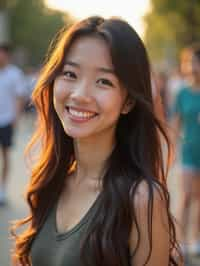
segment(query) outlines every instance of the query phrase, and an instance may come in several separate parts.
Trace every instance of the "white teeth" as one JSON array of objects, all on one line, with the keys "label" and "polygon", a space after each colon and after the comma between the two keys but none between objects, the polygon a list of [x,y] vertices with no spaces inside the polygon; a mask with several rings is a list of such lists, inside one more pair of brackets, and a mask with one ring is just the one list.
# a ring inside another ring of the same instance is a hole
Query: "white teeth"
[{"label": "white teeth", "polygon": [[89,118],[94,117],[95,114],[90,112],[85,112],[79,111],[69,108],[68,109],[69,113],[74,116],[76,116],[82,118]]}]

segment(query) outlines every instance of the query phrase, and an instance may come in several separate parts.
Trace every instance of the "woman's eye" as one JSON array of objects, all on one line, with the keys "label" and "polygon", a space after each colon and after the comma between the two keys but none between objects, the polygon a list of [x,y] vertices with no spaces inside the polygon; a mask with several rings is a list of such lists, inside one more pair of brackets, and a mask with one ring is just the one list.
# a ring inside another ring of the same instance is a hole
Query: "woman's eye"
[{"label": "woman's eye", "polygon": [[71,79],[75,79],[76,78],[76,74],[74,72],[68,71],[63,71],[62,75],[66,77]]},{"label": "woman's eye", "polygon": [[102,85],[112,86],[113,88],[113,83],[110,81],[106,79],[99,79],[98,82],[99,83]]}]

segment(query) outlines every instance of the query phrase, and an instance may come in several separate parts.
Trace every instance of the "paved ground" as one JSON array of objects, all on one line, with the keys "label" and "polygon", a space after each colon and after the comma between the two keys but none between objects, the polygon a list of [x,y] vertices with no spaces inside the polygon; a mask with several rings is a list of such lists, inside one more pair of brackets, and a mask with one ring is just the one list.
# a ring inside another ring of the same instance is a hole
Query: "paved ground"
[{"label": "paved ground", "polygon": [[[9,253],[11,248],[11,242],[9,236],[8,229],[10,225],[9,221],[21,218],[25,216],[27,212],[27,208],[24,202],[23,197],[23,193],[25,189],[26,184],[28,180],[28,172],[25,166],[23,155],[23,151],[26,144],[31,135],[32,129],[32,125],[31,121],[23,118],[20,123],[16,136],[15,141],[15,145],[12,154],[12,168],[10,174],[10,179],[8,187],[8,192],[9,202],[7,206],[3,208],[0,208],[0,262],[0,266],[10,266],[10,257]],[[169,183],[170,190],[172,197],[172,207],[174,211],[176,209],[177,205],[178,191],[177,193],[179,168],[177,166],[171,171]],[[200,258],[192,258],[187,264],[187,266],[195,266],[200,265]]]}]

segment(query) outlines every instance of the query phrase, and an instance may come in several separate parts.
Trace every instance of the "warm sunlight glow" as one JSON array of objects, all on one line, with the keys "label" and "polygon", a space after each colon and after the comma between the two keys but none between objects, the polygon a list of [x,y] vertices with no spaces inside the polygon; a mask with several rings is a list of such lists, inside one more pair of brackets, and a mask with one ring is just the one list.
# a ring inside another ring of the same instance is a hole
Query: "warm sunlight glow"
[{"label": "warm sunlight glow", "polygon": [[48,7],[62,10],[67,11],[72,14],[72,16],[76,17],[81,19],[91,15],[101,15],[105,17],[115,16],[119,16],[123,18],[129,22],[133,26],[140,36],[142,36],[144,32],[144,26],[142,20],[143,15],[147,12],[150,6],[150,0],[133,0],[113,1],[103,0],[99,1],[85,0],[81,2],[80,0],[74,0],[70,1],[64,0],[45,0]]}]

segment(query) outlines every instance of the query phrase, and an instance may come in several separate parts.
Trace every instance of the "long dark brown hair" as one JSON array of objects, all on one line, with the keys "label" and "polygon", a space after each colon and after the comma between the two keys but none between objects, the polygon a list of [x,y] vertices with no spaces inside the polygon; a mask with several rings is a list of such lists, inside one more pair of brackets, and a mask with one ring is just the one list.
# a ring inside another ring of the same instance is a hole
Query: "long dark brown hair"
[{"label": "long dark brown hair", "polygon": [[[72,138],[66,135],[53,106],[53,87],[54,81],[61,71],[63,67],[66,55],[74,41],[83,36],[97,36],[105,40],[109,48],[115,73],[119,80],[127,90],[130,98],[134,99],[136,106],[126,115],[122,115],[119,119],[116,131],[116,137],[117,143],[109,159],[107,170],[103,178],[101,195],[97,213],[94,217],[84,242],[81,253],[83,265],[92,266],[130,266],[130,254],[128,245],[132,226],[135,223],[139,240],[140,232],[137,222],[133,202],[138,185],[145,180],[149,189],[148,213],[150,250],[147,262],[151,254],[152,244],[151,230],[152,226],[152,206],[155,187],[159,189],[165,197],[169,225],[170,245],[170,252],[169,265],[178,265],[173,255],[177,245],[174,225],[169,210],[169,196],[166,185],[167,168],[170,156],[170,152],[164,163],[162,147],[164,139],[169,152],[170,144],[162,122],[156,114],[152,95],[150,65],[146,51],[142,41],[132,27],[126,22],[118,18],[106,19],[94,16],[77,23],[68,30],[64,30],[55,40],[52,51],[47,59],[33,93],[32,98],[37,110],[38,120],[38,126],[29,146],[29,152],[36,146],[41,149],[32,171],[31,180],[26,194],[28,204],[30,208],[30,216],[18,222],[16,227],[27,224],[28,228],[22,233],[16,236],[16,246],[14,254],[16,261],[21,265],[31,265],[29,257],[32,242],[42,226],[49,211],[60,195],[66,178],[66,174],[71,168],[75,160]],[[85,251],[86,246],[90,248],[89,257]],[[133,257],[137,249],[139,243],[133,253]]]}]

